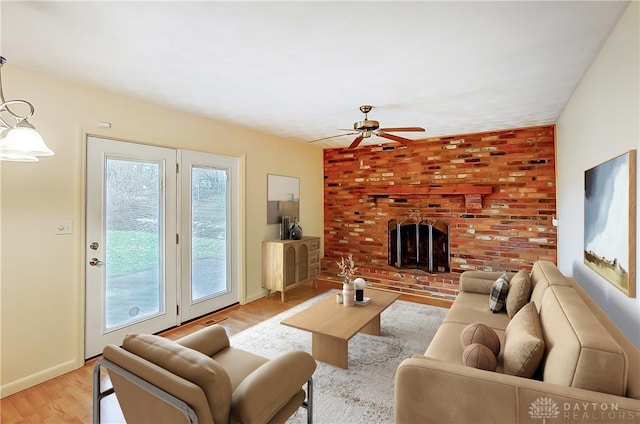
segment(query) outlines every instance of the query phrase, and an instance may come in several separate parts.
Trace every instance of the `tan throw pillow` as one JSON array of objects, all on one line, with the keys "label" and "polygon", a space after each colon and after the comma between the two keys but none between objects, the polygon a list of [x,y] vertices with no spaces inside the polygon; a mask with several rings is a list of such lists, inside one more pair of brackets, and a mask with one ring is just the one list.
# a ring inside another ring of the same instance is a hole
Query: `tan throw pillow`
[{"label": "tan throw pillow", "polygon": [[523,306],[509,323],[506,328],[503,355],[503,359],[504,373],[528,378],[532,377],[540,364],[545,352],[545,344],[539,317],[537,310],[534,303],[530,302]]},{"label": "tan throw pillow", "polygon": [[509,290],[506,299],[506,311],[509,318],[513,318],[516,314],[524,305],[528,303],[531,292],[532,286],[528,270],[521,270],[513,276],[509,283]]},{"label": "tan throw pillow", "polygon": [[476,368],[489,371],[495,371],[497,367],[497,360],[495,356],[488,347],[478,343],[474,343],[466,347],[463,352],[463,362],[465,366]]},{"label": "tan throw pillow", "polygon": [[509,288],[509,282],[508,278],[506,274],[502,274],[493,284],[491,288],[489,300],[489,304],[490,310],[494,313],[501,311],[503,309],[508,292]]},{"label": "tan throw pillow", "polygon": [[461,342],[463,349],[472,344],[477,343],[481,344],[489,348],[496,357],[500,351],[500,341],[498,336],[494,330],[486,325],[478,322],[474,323],[470,324],[461,332]]}]

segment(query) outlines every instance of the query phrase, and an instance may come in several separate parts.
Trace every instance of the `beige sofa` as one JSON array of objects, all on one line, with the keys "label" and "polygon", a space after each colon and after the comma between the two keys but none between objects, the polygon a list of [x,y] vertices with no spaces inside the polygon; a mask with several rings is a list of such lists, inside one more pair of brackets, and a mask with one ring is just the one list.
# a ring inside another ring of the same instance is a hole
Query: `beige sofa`
[{"label": "beige sofa", "polygon": [[[424,354],[404,360],[399,366],[395,378],[394,411],[396,423],[582,423],[586,422],[613,423],[640,423],[640,352],[574,280],[564,277],[552,262],[541,261],[535,263],[529,275],[531,286],[529,311],[537,310],[544,344],[541,362],[531,378],[505,374],[505,361],[511,361],[518,334],[513,328],[507,333],[508,324],[519,316],[509,317],[505,311],[492,313],[489,308],[489,292],[500,273],[468,271],[461,275],[461,291]],[[494,330],[501,342],[496,371],[488,371],[464,365],[461,335],[468,324],[482,322]],[[508,349],[505,356],[505,334],[510,334]]]}]

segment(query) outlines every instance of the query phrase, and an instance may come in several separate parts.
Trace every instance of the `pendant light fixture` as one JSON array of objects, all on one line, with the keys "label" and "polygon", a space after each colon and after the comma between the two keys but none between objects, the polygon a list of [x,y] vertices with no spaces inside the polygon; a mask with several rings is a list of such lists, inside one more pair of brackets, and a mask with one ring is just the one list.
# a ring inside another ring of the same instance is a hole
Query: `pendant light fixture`
[{"label": "pendant light fixture", "polygon": [[47,147],[43,139],[33,126],[26,120],[34,114],[34,108],[32,104],[24,100],[5,100],[2,89],[1,68],[6,62],[5,58],[0,55],[0,160],[5,161],[37,162],[39,156],[50,156],[55,153]]}]

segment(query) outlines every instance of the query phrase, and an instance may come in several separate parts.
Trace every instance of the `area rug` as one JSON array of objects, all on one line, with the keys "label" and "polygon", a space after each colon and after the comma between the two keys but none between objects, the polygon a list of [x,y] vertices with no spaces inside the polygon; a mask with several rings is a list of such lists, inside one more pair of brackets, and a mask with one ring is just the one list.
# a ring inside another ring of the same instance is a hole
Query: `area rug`
[{"label": "area rug", "polygon": [[[313,377],[314,403],[314,422],[320,424],[363,423],[393,423],[393,390],[395,371],[401,361],[416,354],[423,354],[446,313],[447,309],[410,302],[397,300],[381,314],[381,337],[357,333],[349,342],[349,370],[317,361],[318,366]],[[311,333],[282,325],[282,320],[329,296],[335,296],[335,289],[299,305],[231,337],[231,345],[271,358],[288,351],[301,350],[311,353]],[[292,423],[306,423],[306,410],[301,409],[287,422]]]}]

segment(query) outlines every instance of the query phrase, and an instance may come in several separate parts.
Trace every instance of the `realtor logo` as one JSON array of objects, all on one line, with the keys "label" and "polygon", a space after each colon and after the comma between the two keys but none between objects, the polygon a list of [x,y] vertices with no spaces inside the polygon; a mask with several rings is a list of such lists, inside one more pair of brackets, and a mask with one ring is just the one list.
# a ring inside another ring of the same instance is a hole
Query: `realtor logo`
[{"label": "realtor logo", "polygon": [[543,424],[545,424],[547,419],[553,419],[557,418],[560,414],[560,410],[556,402],[552,399],[548,397],[541,397],[532,402],[529,408],[529,414],[532,419],[542,419]]},{"label": "realtor logo", "polygon": [[538,398],[530,404],[528,413],[531,418],[537,420],[542,418],[542,424],[548,424],[547,420],[551,420],[560,417],[562,422],[573,422],[584,423],[589,421],[600,422],[613,422],[617,423],[626,422],[637,422],[640,417],[640,412],[625,410],[621,410],[617,403],[577,401],[571,402],[565,402],[559,405],[550,397],[545,396]]}]

